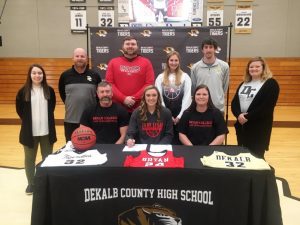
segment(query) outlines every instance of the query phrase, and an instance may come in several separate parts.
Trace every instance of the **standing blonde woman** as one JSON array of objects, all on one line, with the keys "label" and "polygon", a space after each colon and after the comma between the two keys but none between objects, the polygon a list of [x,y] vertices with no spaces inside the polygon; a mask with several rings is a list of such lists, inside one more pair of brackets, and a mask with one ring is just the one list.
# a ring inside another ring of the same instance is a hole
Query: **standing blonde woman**
[{"label": "standing blonde woman", "polygon": [[265,150],[268,150],[272,128],[274,107],[275,108],[279,93],[279,86],[276,80],[272,78],[272,74],[265,60],[261,57],[251,58],[247,65],[244,77],[244,81],[240,84],[232,101],[231,106],[232,112],[237,119],[235,126],[238,144],[239,145],[247,147],[256,157],[264,158]]},{"label": "standing blonde woman", "polygon": [[52,153],[53,145],[57,141],[56,134],[54,116],[54,111],[56,103],[56,99],[54,90],[47,83],[45,71],[39,64],[32,64],[28,71],[27,79],[24,85],[18,92],[16,98],[16,110],[22,122],[20,131],[19,142],[24,146],[25,160],[25,170],[28,182],[28,185],[26,189],[26,194],[32,194],[33,190],[35,169],[35,163],[38,147],[39,144],[43,160],[48,155]]},{"label": "standing blonde woman", "polygon": [[172,119],[174,126],[174,136],[172,144],[180,144],[178,136],[178,132],[177,127],[179,121],[184,111],[190,106],[191,102],[191,80],[189,76],[181,70],[180,65],[180,56],[178,52],[172,50],[167,56],[165,69],[163,73],[159,74],[155,81],[155,85],[158,89],[162,97],[162,105],[166,107],[171,111],[172,115]]}]

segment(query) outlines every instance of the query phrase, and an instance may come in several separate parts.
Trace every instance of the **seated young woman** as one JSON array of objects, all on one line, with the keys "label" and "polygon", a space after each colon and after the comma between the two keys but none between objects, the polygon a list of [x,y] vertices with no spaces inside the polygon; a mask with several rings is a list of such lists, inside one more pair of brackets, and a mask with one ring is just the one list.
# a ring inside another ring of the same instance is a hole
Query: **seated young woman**
[{"label": "seated young woman", "polygon": [[169,109],[162,106],[161,101],[161,97],[157,87],[151,85],[145,88],[140,104],[138,108],[134,110],[131,116],[128,128],[126,138],[126,142],[127,146],[132,147],[135,143],[144,144],[169,144],[172,142],[173,134],[173,128],[172,115]]},{"label": "seated young woman", "polygon": [[222,114],[220,110],[215,107],[211,99],[211,96],[208,87],[205,85],[200,85],[195,89],[194,93],[191,106],[183,114],[179,123],[179,138],[183,145],[221,145],[225,138],[226,133],[228,133],[228,130]]}]

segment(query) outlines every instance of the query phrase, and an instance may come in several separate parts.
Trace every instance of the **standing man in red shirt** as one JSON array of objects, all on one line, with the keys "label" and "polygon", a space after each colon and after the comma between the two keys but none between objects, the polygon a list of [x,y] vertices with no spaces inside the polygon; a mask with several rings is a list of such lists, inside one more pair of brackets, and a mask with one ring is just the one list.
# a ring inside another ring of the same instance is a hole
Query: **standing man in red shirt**
[{"label": "standing man in red shirt", "polygon": [[112,84],[113,90],[113,101],[117,102],[125,106],[125,107],[130,114],[133,110],[138,107],[145,87],[154,83],[154,73],[152,65],[150,61],[146,58],[138,54],[139,49],[137,39],[131,36],[127,36],[123,41],[122,52],[123,50],[123,56],[121,56],[114,58],[109,62],[108,67],[106,74],[106,80]]}]

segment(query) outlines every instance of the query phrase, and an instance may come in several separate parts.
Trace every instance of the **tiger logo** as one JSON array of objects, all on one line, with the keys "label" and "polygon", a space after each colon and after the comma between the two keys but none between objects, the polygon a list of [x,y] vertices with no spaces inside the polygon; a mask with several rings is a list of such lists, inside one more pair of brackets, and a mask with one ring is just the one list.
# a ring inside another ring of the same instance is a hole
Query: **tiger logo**
[{"label": "tiger logo", "polygon": [[191,29],[190,32],[188,32],[189,35],[193,37],[195,37],[199,36],[199,31],[196,29]]},{"label": "tiger logo", "polygon": [[192,63],[191,63],[186,66],[190,69],[191,69],[193,65]]},{"label": "tiger logo", "polygon": [[107,33],[107,31],[105,30],[98,30],[100,31],[96,32],[97,35],[101,37],[106,37]]},{"label": "tiger logo", "polygon": [[218,46],[216,50],[215,49],[215,53],[219,54],[221,51],[222,50],[221,47]]},{"label": "tiger logo", "polygon": [[107,70],[107,66],[108,67],[106,63],[100,63],[97,67],[101,70]]},{"label": "tiger logo", "polygon": [[143,36],[146,37],[150,37],[152,33],[150,30],[143,30],[143,32],[139,33]]},{"label": "tiger logo", "polygon": [[162,50],[166,52],[166,54],[170,54],[169,53],[174,51],[176,50],[172,47],[166,47]]},{"label": "tiger logo", "polygon": [[177,217],[175,212],[158,204],[154,204],[151,206],[137,206],[120,214],[118,218],[118,225],[182,225],[182,221],[181,218]]}]

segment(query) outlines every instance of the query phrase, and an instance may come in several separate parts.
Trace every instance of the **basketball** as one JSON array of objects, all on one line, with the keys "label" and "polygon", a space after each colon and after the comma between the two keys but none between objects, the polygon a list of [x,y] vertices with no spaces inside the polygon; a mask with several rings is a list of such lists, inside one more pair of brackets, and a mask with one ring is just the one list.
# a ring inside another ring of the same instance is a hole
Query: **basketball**
[{"label": "basketball", "polygon": [[81,151],[87,150],[94,146],[96,143],[96,135],[94,131],[90,128],[85,126],[82,126],[74,130],[71,137],[71,141],[75,149]]}]

